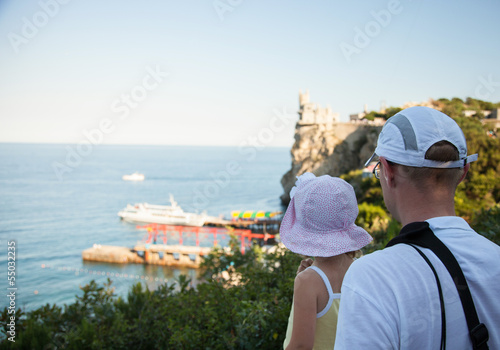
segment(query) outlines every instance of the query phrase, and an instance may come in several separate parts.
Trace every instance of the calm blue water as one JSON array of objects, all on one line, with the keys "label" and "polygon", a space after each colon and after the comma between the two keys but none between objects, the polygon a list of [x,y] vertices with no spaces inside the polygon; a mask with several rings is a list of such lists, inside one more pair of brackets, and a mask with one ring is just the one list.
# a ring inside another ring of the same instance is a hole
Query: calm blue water
[{"label": "calm blue water", "polygon": [[[17,291],[16,306],[31,310],[47,303],[62,305],[74,301],[76,294],[82,295],[79,288],[93,279],[102,283],[109,275],[118,295],[125,295],[131,285],[140,281],[153,288],[167,280],[172,281],[182,273],[196,280],[197,270],[132,264],[122,265],[82,262],[81,252],[95,244],[132,247],[145,235],[132,224],[121,222],[117,214],[127,203],[146,202],[154,204],[167,204],[170,192],[184,210],[198,212],[206,210],[209,215],[229,217],[231,210],[282,210],[279,199],[282,192],[280,178],[290,167],[289,148],[243,149],[228,147],[143,146],[96,146],[81,158],[68,158],[69,150],[76,151],[73,145],[0,144],[0,277],[0,288],[7,292],[7,241],[16,240],[16,283]],[[137,183],[122,181],[121,176],[136,171],[146,174],[146,181]],[[55,163],[67,171],[58,175],[54,168]],[[8,301],[6,297],[0,297],[0,308],[6,306]]]}]

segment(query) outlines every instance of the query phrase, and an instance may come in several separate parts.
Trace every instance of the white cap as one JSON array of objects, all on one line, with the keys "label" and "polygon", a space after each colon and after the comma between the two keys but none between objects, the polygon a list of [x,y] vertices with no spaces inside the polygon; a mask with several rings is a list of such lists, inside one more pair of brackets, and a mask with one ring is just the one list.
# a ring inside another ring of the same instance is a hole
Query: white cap
[{"label": "white cap", "polygon": [[[461,129],[458,125],[452,118],[441,112],[428,107],[416,106],[401,111],[387,120],[378,138],[377,146],[374,153],[366,163],[367,165],[376,156],[383,157],[392,162],[403,165],[414,167],[449,168],[462,168],[466,164],[477,160],[478,154],[467,156],[467,147],[465,137]],[[443,162],[425,159],[425,154],[430,147],[440,141],[447,141],[456,147],[459,153],[459,160],[455,161]]]}]

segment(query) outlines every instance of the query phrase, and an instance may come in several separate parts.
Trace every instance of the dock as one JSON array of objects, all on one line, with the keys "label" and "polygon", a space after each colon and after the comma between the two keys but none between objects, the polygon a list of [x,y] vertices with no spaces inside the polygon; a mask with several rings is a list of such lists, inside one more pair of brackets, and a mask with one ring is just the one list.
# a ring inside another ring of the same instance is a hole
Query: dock
[{"label": "dock", "polygon": [[[213,246],[218,245],[218,240],[222,236],[235,235],[240,241],[242,255],[253,239],[261,239],[264,243],[274,239],[275,235],[254,233],[247,229],[233,229],[210,227],[193,227],[151,224],[137,227],[147,231],[143,241],[135,245],[133,249],[124,247],[112,246],[107,246],[96,244],[91,248],[82,251],[82,259],[86,261],[92,261],[123,264],[130,263],[136,263],[179,267],[198,268],[202,263],[204,256],[208,255]],[[210,247],[200,245],[202,239],[207,244],[208,239]],[[183,243],[189,240],[196,245],[184,245]]]},{"label": "dock", "polygon": [[82,252],[82,256],[83,260],[92,261],[104,262],[111,263],[142,263],[143,261],[138,255],[134,253],[131,249],[123,247],[115,246],[103,246],[95,244],[92,248],[87,249]]},{"label": "dock", "polygon": [[221,218],[209,217],[205,222],[205,227],[231,227],[237,229],[250,229],[253,233],[275,234],[279,233],[280,223],[281,225],[281,219],[257,220],[229,220]]},{"label": "dock", "polygon": [[132,263],[158,265],[178,267],[199,268],[204,256],[210,252],[211,248],[206,247],[154,244],[155,245],[146,244],[144,245],[137,245],[132,249],[124,247],[94,245],[94,247],[87,249],[82,252],[82,259],[85,261],[91,261],[123,264]]},{"label": "dock", "polygon": [[222,217],[216,217],[210,216],[206,218],[204,226],[209,227],[231,227],[235,229],[250,229],[253,233],[274,234],[279,233],[279,230],[282,219],[282,211],[231,211],[231,219],[226,219]]}]

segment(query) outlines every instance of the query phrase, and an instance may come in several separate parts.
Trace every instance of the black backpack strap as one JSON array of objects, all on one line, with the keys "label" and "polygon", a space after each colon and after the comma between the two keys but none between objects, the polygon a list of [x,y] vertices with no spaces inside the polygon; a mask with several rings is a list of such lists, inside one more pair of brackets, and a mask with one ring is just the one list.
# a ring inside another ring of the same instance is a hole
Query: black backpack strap
[{"label": "black backpack strap", "polygon": [[426,255],[418,248],[413,244],[408,243],[408,245],[414,248],[421,256],[427,263],[431,269],[435,277],[438,289],[440,303],[441,313],[441,322],[442,326],[441,335],[441,344],[440,349],[442,350],[446,349],[446,317],[445,310],[444,301],[441,284],[438,276],[436,271],[434,267]]},{"label": "black backpack strap", "polygon": [[457,261],[451,252],[434,234],[427,222],[416,222],[405,226],[399,235],[391,240],[386,246],[389,247],[399,243],[414,244],[432,250],[435,255],[443,262],[455,283],[459,295],[461,300],[474,350],[488,350],[487,342],[489,338],[488,331],[484,324],[480,323],[468,285],[464,275]]}]

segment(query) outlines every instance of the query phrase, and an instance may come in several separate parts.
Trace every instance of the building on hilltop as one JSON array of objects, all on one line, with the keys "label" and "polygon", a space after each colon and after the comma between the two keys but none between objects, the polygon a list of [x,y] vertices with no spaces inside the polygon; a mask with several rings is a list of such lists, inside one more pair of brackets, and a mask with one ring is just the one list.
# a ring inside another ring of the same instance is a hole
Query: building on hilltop
[{"label": "building on hilltop", "polygon": [[[365,118],[369,113],[368,110],[366,103],[364,106],[364,111],[360,113],[351,114],[349,115],[349,119],[351,123],[360,124],[366,124],[371,125],[380,126],[385,124],[385,119],[380,117],[374,117],[373,120],[369,120]],[[386,109],[385,105],[384,105],[380,108],[379,112],[380,114],[384,114]]]},{"label": "building on hilltop", "polygon": [[364,111],[360,113],[350,114],[349,117],[350,122],[352,122],[356,123],[361,122],[368,113],[367,106],[365,103],[364,107]]},{"label": "building on hilltop", "polygon": [[433,108],[439,110],[440,110],[439,105],[436,101],[430,98],[429,99],[428,101],[418,102],[413,102],[415,101],[406,102],[402,107],[401,105],[401,109],[405,109],[416,106],[421,106]]},{"label": "building on hilltop", "polygon": [[496,108],[492,110],[491,111],[487,119],[489,119],[500,120],[500,108]]},{"label": "building on hilltop", "polygon": [[[305,126],[317,126],[323,130],[332,130],[335,126],[339,124],[339,113],[333,113],[330,107],[322,108],[317,104],[310,102],[310,97],[308,89],[303,94],[299,89],[299,102],[300,108],[298,112],[299,116],[298,127]],[[366,103],[364,106],[364,111],[360,113],[349,114],[349,123],[357,125],[384,126],[388,112],[384,100],[378,113],[374,112],[369,112]],[[492,110],[481,110],[482,117],[481,122],[489,127],[488,134],[493,137],[497,137],[496,134],[500,127],[500,108],[496,108]],[[400,108],[404,109],[416,106],[423,106],[433,108],[442,111],[444,104],[438,100],[436,101],[429,97],[429,101],[417,102],[410,101],[403,104]],[[463,115],[467,117],[471,117],[477,114],[477,110],[463,110]]]},{"label": "building on hilltop", "polygon": [[490,114],[482,120],[482,123],[489,126],[490,130],[493,133],[489,136],[492,136],[499,130],[500,126],[500,108],[496,108],[492,110],[491,110]]},{"label": "building on hilltop", "polygon": [[[461,113],[466,117],[471,117],[477,115],[477,111],[475,110],[465,110]],[[484,118],[490,118],[490,117],[494,110],[483,110],[479,111],[481,112]]]},{"label": "building on hilltop", "polygon": [[299,119],[298,124],[301,125],[326,124],[331,124],[335,123],[339,121],[339,113],[333,113],[330,107],[323,108],[316,104],[310,102],[309,90],[303,93],[299,90],[299,103],[300,107],[299,112]]}]

